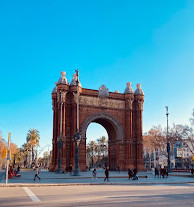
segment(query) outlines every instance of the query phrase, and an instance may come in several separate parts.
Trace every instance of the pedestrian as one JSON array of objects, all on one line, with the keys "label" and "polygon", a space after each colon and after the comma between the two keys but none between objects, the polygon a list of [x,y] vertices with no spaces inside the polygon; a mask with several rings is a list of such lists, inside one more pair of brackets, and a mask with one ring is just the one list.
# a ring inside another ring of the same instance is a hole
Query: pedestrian
[{"label": "pedestrian", "polygon": [[20,167],[18,163],[17,171],[20,172]]},{"label": "pedestrian", "polygon": [[168,168],[166,166],[165,171],[165,175],[167,179],[168,177]]},{"label": "pedestrian", "polygon": [[97,173],[96,174],[96,169],[95,167],[93,171],[93,175],[92,180],[93,178],[97,179],[96,175]]},{"label": "pedestrian", "polygon": [[39,172],[40,171],[38,166],[36,166],[34,170],[35,174],[34,180],[35,182],[37,176],[38,177],[40,181],[40,177],[38,176]]},{"label": "pedestrian", "polygon": [[160,167],[160,179],[162,177],[163,171],[162,167]]},{"label": "pedestrian", "polygon": [[129,167],[128,169],[128,175],[130,180],[133,176],[133,173],[131,169]]},{"label": "pedestrian", "polygon": [[110,168],[106,167],[105,172],[105,177],[104,182],[105,180],[109,181],[109,169]]},{"label": "pedestrian", "polygon": [[165,168],[161,168],[161,175],[163,179],[164,177],[166,172]]},{"label": "pedestrian", "polygon": [[136,167],[135,169],[134,167],[133,174],[133,180],[138,180],[137,171]]},{"label": "pedestrian", "polygon": [[159,179],[159,171],[157,167],[155,167],[155,178],[158,177]]},{"label": "pedestrian", "polygon": [[72,173],[72,165],[70,165],[69,168],[70,176]]},{"label": "pedestrian", "polygon": [[118,165],[118,171],[120,174],[120,167]]},{"label": "pedestrian", "polygon": [[137,174],[137,170],[138,169],[134,168],[133,173],[134,174],[136,175]]},{"label": "pedestrian", "polygon": [[12,173],[13,172],[13,168],[11,164],[10,165],[10,172]]},{"label": "pedestrian", "polygon": [[191,169],[191,175],[193,175],[194,173],[194,169]]},{"label": "pedestrian", "polygon": [[69,169],[68,165],[67,167],[66,165],[65,171],[66,175],[68,173]]}]

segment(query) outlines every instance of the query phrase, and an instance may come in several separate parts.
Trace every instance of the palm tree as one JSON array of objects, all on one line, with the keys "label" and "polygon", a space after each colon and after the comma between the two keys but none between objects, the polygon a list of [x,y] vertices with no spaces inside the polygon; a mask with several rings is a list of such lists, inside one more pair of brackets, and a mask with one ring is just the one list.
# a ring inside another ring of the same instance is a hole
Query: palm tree
[{"label": "palm tree", "polygon": [[97,140],[100,147],[100,151],[102,152],[103,156],[103,166],[104,164],[105,156],[103,155],[107,154],[108,147],[107,138],[104,136],[101,137]]},{"label": "palm tree", "polygon": [[92,168],[94,164],[94,154],[96,151],[96,145],[95,141],[90,141],[89,144],[89,149],[91,154],[92,162]]},{"label": "palm tree", "polygon": [[34,148],[37,146],[39,146],[39,139],[40,141],[39,131],[35,129],[30,129],[27,134],[27,139],[26,137],[27,143],[28,144],[29,144],[31,148],[32,154],[32,164],[34,161]]}]

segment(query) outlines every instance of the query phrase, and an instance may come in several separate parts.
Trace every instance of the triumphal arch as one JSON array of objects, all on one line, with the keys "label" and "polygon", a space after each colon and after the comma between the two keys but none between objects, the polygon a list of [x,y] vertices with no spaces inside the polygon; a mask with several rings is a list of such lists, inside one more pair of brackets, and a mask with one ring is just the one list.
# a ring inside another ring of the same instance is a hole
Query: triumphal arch
[{"label": "triumphal arch", "polygon": [[[81,171],[86,171],[86,131],[89,124],[93,122],[101,125],[106,129],[108,136],[108,162],[110,170],[114,170],[119,167],[122,170],[126,170],[129,168],[137,168],[139,171],[144,169],[143,155],[142,130],[142,114],[143,110],[144,94],[140,84],[137,84],[137,88],[134,93],[130,82],[127,83],[124,93],[120,93],[117,91],[113,92],[109,92],[107,87],[103,85],[97,90],[83,88],[79,81],[79,123],[81,135],[81,140],[79,146],[79,166]],[[63,170],[71,165],[74,169],[74,164],[75,147],[74,136],[76,129],[76,97],[77,93],[76,86],[76,75],[74,74],[71,83],[69,84],[66,78],[66,73],[61,71],[61,76],[52,92],[53,120],[52,160],[52,163],[50,167],[50,171],[57,171],[58,167],[58,163],[59,149],[58,144],[61,129],[61,139],[63,143],[61,153],[61,165]],[[62,107],[59,106],[62,101]]]}]

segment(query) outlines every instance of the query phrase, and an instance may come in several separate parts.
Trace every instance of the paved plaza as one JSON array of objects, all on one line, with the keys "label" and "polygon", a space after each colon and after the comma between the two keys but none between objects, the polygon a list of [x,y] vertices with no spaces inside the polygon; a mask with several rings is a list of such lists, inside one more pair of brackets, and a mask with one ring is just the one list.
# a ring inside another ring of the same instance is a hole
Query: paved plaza
[{"label": "paved plaza", "polygon": [[[110,171],[110,177],[109,182],[104,182],[104,170],[101,169],[97,170],[97,179],[92,179],[92,169],[91,171],[83,172],[80,173],[80,176],[71,176],[73,175],[63,173],[59,174],[55,172],[50,172],[42,170],[41,170],[39,175],[41,179],[42,180],[36,179],[36,181],[33,180],[34,176],[34,172],[33,170],[25,171],[21,171],[21,178],[17,178],[13,177],[13,178],[8,180],[9,184],[28,184],[32,185],[49,184],[66,185],[75,184],[124,184],[133,185],[140,184],[138,185],[145,184],[163,184],[190,183],[194,183],[194,177],[186,177],[191,175],[189,174],[191,173],[171,173],[168,178],[155,178],[153,173],[151,172],[138,172],[139,179],[137,180],[130,180],[128,179],[128,175],[126,171],[121,171],[120,173],[116,171]],[[5,183],[5,176],[1,176],[0,186],[4,185]]]},{"label": "paved plaza", "polygon": [[107,207],[111,206],[115,207],[122,206],[133,206],[137,207],[146,206],[185,206],[183,207],[193,206],[194,200],[194,177],[190,177],[190,173],[173,173],[167,178],[155,178],[152,172],[138,172],[139,180],[129,180],[127,176],[127,172],[110,172],[110,182],[104,182],[104,170],[97,170],[97,179],[92,179],[92,170],[87,172],[81,172],[81,174],[78,178],[68,174],[60,174],[41,170],[40,174],[41,180],[33,181],[34,175],[34,171],[30,170],[26,171],[21,171],[21,178],[15,178],[9,179],[9,183],[6,187],[5,182],[4,173],[0,173],[0,207],[17,206],[77,206],[96,206],[94,207],[102,206]]}]

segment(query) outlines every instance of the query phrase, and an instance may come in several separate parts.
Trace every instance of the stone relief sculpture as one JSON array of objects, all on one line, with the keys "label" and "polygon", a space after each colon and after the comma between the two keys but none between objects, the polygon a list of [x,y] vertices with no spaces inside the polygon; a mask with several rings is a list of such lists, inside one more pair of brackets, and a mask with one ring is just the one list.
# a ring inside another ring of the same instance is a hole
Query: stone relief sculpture
[{"label": "stone relief sculpture", "polygon": [[108,90],[109,90],[105,85],[101,85],[103,86],[99,87],[99,91],[98,96],[104,98],[108,98],[109,95]]}]

